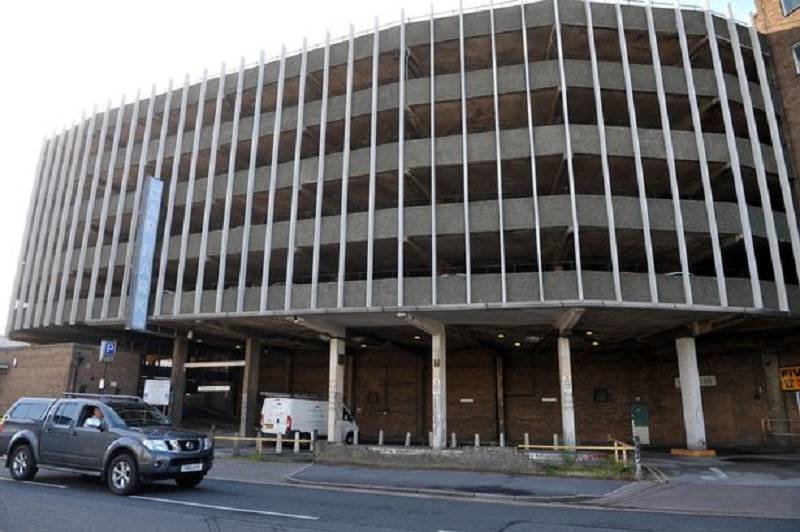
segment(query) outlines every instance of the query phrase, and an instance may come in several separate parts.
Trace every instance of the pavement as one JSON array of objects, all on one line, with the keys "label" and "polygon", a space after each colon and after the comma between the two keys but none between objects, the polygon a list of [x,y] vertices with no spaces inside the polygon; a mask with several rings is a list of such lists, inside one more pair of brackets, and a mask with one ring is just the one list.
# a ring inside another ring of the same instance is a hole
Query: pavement
[{"label": "pavement", "polygon": [[[34,482],[11,481],[6,470],[0,471],[0,532],[41,532],[55,530],[60,532],[197,531],[251,532],[268,530],[297,532],[322,531],[381,532],[385,531],[468,532],[520,531],[573,532],[592,530],[615,531],[661,531],[686,530],[732,532],[762,530],[773,532],[798,531],[800,520],[673,513],[607,508],[590,508],[560,503],[526,503],[405,494],[388,494],[373,490],[344,490],[271,483],[288,467],[304,467],[300,465],[246,462],[256,480],[238,481],[208,478],[197,488],[183,489],[170,482],[149,483],[136,497],[114,496],[96,479],[41,470]],[[238,466],[221,459],[211,474],[227,475],[241,472]]]}]

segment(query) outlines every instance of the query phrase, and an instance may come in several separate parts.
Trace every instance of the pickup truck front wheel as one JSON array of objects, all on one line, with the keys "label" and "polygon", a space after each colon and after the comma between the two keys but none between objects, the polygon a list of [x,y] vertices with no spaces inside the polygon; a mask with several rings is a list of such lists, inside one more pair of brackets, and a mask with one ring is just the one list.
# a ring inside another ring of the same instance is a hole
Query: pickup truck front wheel
[{"label": "pickup truck front wheel", "polygon": [[33,479],[37,471],[36,465],[32,450],[30,446],[25,443],[14,448],[10,460],[10,468],[12,477],[16,480],[23,481],[27,481]]},{"label": "pickup truck front wheel", "polygon": [[127,453],[123,453],[114,457],[108,467],[107,479],[108,487],[114,494],[121,495],[130,495],[136,492],[140,487],[140,481],[138,473],[138,469],[135,458]]}]

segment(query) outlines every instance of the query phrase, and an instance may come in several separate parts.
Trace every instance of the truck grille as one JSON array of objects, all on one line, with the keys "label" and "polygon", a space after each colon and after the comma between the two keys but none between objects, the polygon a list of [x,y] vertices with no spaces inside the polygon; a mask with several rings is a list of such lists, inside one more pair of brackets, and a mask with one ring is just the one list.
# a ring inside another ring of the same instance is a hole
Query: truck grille
[{"label": "truck grille", "polygon": [[196,439],[182,439],[178,440],[178,444],[181,451],[192,452],[202,450],[202,445],[200,440]]}]

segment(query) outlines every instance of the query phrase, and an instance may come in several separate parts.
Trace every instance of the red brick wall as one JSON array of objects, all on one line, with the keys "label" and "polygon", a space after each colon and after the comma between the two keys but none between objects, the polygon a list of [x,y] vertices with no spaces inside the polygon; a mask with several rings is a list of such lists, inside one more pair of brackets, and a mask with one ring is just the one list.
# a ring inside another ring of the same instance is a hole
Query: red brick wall
[{"label": "red brick wall", "polygon": [[[637,396],[649,410],[651,421],[651,443],[679,447],[685,443],[680,391],[673,382],[678,375],[677,356],[671,344],[655,349],[646,348],[615,353],[584,353],[579,342],[574,342],[572,359],[577,438],[582,443],[604,443],[609,435],[625,441],[631,441],[630,408]],[[430,427],[430,357],[428,353],[375,348],[361,349],[350,348],[347,356],[354,356],[352,397],[349,401],[365,441],[375,440],[380,429],[384,430],[387,441],[402,441],[408,431],[416,442],[426,441]],[[698,341],[698,362],[701,375],[715,375],[717,386],[702,388],[708,443],[713,447],[761,445],[761,419],[767,416],[764,373],[758,345],[722,346],[715,342]],[[535,353],[515,351],[503,355],[504,370],[506,435],[509,442],[521,442],[526,431],[533,442],[548,443],[561,429],[560,395],[556,353],[550,349]],[[497,441],[496,353],[488,350],[450,351],[447,356],[448,432],[456,432],[460,441],[470,441],[477,431],[483,442]],[[262,358],[260,391],[327,396],[328,372],[327,351],[267,355]],[[800,347],[782,354],[781,365],[800,359]],[[601,387],[609,392],[608,402],[595,402],[594,390]],[[556,402],[544,402],[542,398],[556,398]],[[793,401],[793,395],[786,393],[787,402]],[[789,411],[796,411],[796,405],[789,404]]]}]

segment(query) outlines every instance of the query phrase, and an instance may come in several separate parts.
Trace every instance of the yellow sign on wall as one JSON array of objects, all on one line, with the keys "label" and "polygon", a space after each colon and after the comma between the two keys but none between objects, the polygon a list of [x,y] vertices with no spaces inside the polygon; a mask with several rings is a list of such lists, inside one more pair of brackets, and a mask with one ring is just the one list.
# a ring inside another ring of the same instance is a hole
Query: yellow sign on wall
[{"label": "yellow sign on wall", "polygon": [[780,373],[781,389],[784,391],[800,391],[800,366],[795,366],[791,367],[783,367],[779,369]]}]

